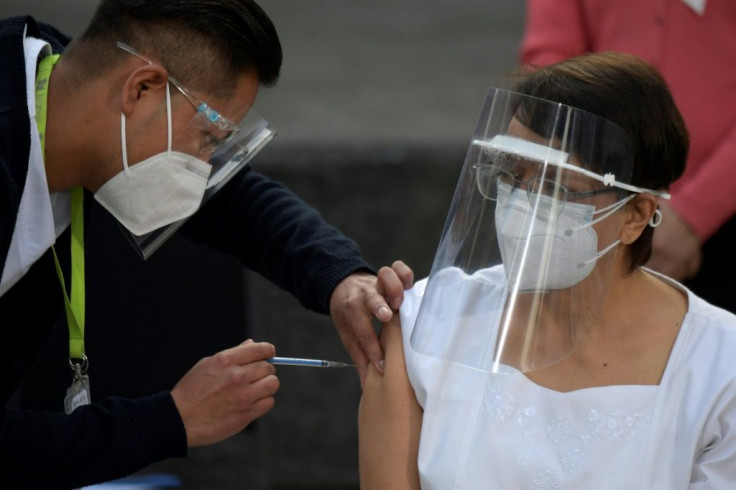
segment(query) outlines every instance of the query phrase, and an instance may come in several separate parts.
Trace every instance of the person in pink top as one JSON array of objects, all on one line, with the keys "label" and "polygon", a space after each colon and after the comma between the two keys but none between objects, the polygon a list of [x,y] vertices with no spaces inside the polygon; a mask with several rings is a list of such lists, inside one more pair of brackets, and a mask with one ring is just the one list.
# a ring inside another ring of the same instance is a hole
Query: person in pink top
[{"label": "person in pink top", "polygon": [[637,55],[655,66],[667,82],[690,133],[690,150],[685,174],[671,186],[672,200],[658,204],[665,217],[654,237],[653,254],[648,266],[686,284],[714,304],[736,312],[736,297],[721,286],[723,277],[735,277],[736,266],[732,251],[736,249],[736,5],[732,0],[618,0],[614,2],[603,0],[527,0],[526,23],[520,53],[522,65],[543,66],[588,52],[615,51]]}]

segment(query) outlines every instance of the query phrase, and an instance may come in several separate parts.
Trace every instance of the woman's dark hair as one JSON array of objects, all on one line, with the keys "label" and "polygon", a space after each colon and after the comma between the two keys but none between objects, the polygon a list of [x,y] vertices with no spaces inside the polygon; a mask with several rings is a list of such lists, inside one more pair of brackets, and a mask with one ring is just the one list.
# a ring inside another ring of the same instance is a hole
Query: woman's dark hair
[{"label": "woman's dark hair", "polygon": [[[689,146],[689,139],[685,124],[664,80],[654,67],[633,55],[610,52],[603,52],[581,56],[541,68],[526,67],[510,76],[514,91],[527,95],[564,104],[592,113],[620,126],[628,137],[628,141],[621,141],[622,148],[628,151],[628,145],[634,160],[630,184],[651,189],[666,189],[684,172]],[[643,233],[630,247],[629,272],[647,262],[651,254],[652,228],[647,226]],[[520,106],[519,113],[533,130],[534,120],[549,120],[534,117],[534,108]],[[583,161],[602,161],[609,158],[618,158],[614,150],[591,160],[582,155]],[[578,139],[583,141],[587,135],[582,135]]]},{"label": "woman's dark hair", "polygon": [[116,47],[116,41],[122,41],[148,56],[157,58],[165,68],[189,87],[202,90],[214,90],[232,87],[240,75],[253,71],[262,85],[273,85],[278,78],[282,61],[282,50],[276,30],[266,13],[252,0],[102,0],[86,30],[68,51],[70,56],[78,56],[89,76],[105,71],[127,54]]}]

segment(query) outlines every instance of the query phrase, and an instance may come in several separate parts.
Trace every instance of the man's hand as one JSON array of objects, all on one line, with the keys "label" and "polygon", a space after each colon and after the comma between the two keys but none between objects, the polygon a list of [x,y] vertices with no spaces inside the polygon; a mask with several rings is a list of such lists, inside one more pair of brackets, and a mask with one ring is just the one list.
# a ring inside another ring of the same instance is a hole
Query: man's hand
[{"label": "man's hand", "polygon": [[646,266],[679,281],[693,277],[699,270],[702,258],[700,241],[690,228],[671,207],[661,200],[658,205],[662,213],[662,222],[657,228],[653,236],[652,247],[652,255]]},{"label": "man's hand", "polygon": [[390,321],[393,316],[392,310],[398,310],[403,301],[404,291],[413,285],[413,271],[401,261],[396,261],[389,267],[382,267],[376,276],[365,272],[352,274],[338,283],[330,299],[330,312],[342,342],[356,366],[362,383],[365,379],[367,365],[371,363],[382,373],[383,352],[372,324],[373,317],[384,323]]},{"label": "man's hand", "polygon": [[171,393],[186,429],[188,447],[212,444],[223,440],[243,430],[249,423],[267,413],[274,405],[275,401],[273,396],[279,388],[279,381],[275,374],[275,367],[265,360],[275,355],[275,347],[268,343],[257,343],[249,340],[239,346],[223,351],[199,361],[176,385]]}]

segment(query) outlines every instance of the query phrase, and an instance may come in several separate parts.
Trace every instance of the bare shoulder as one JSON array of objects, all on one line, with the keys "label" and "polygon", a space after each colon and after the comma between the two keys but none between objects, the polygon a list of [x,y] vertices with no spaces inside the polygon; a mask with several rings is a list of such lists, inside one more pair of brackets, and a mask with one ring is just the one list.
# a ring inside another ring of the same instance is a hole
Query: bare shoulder
[{"label": "bare shoulder", "polygon": [[391,410],[399,404],[404,405],[412,400],[416,403],[407,373],[404,354],[399,316],[395,315],[391,321],[383,325],[380,335],[380,339],[384,352],[384,374],[382,375],[372,366],[370,365],[363,388],[363,404],[369,403],[374,400],[378,402],[378,410]]},{"label": "bare shoulder", "polygon": [[384,375],[379,374],[374,367],[370,366],[364,385],[359,411],[359,463],[361,490],[379,489],[383,490],[419,488],[417,460],[422,413],[410,384],[404,362],[404,356],[400,326],[397,314],[393,320],[384,325],[380,335],[385,354]]}]

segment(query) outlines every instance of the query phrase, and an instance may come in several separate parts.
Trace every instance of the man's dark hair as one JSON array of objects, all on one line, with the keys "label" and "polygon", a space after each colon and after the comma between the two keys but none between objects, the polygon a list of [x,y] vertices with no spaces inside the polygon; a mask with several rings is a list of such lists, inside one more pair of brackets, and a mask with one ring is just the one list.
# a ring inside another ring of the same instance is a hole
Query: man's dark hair
[{"label": "man's dark hair", "polygon": [[261,84],[268,86],[275,83],[279,76],[282,59],[282,50],[276,30],[266,13],[252,0],[102,0],[85,32],[71,46],[66,55],[78,58],[78,65],[86,67],[85,75],[93,77],[130,55],[117,48],[116,42],[121,41],[159,62],[173,75],[188,87],[205,91],[231,88],[239,77],[248,72],[255,72]]},{"label": "man's dark hair", "polygon": [[[633,156],[631,184],[650,189],[667,189],[684,171],[689,148],[689,138],[684,121],[664,80],[654,67],[633,55],[609,52],[579,56],[550,66],[535,69],[528,67],[509,76],[515,91],[539,98],[561,103],[595,114],[615,123],[622,128],[628,137],[628,141],[621,144],[630,147]],[[641,236],[630,247],[629,272],[646,263],[651,254],[652,227],[646,227]]]}]

